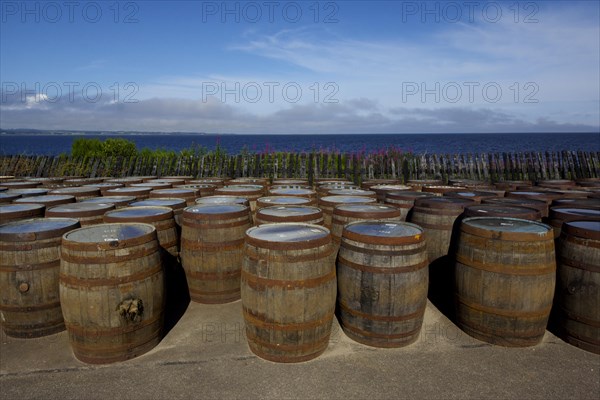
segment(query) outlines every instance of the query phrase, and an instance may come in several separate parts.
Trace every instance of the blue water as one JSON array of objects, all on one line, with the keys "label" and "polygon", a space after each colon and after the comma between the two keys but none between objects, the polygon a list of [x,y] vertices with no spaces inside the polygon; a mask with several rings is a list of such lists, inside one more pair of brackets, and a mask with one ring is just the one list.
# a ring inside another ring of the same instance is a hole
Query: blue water
[{"label": "blue water", "polygon": [[[260,153],[266,151],[287,151],[308,152],[312,150],[324,150],[346,152],[375,152],[392,146],[402,151],[419,154],[428,153],[474,153],[497,152],[552,151],[571,150],[600,151],[600,133],[536,133],[512,134],[374,134],[352,135],[155,135],[85,135],[86,138],[99,138],[103,140],[110,137],[122,137],[134,141],[138,149],[146,147],[152,149],[161,148],[178,151],[189,147],[194,144],[203,146],[210,150],[214,150],[217,143],[230,154],[237,154],[245,147],[251,152]],[[74,135],[16,134],[5,134],[0,136],[0,155],[57,155],[70,152],[72,140],[84,136]]]}]

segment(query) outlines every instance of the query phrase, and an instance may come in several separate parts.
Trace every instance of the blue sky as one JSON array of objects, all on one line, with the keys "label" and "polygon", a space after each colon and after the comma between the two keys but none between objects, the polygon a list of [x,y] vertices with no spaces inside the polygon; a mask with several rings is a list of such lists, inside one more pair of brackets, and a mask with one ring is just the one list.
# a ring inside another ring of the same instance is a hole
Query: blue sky
[{"label": "blue sky", "polygon": [[600,124],[600,13],[597,1],[475,2],[339,1],[175,2],[147,1],[118,2],[0,1],[1,128],[91,130],[174,131],[221,133],[394,133],[598,131]]}]

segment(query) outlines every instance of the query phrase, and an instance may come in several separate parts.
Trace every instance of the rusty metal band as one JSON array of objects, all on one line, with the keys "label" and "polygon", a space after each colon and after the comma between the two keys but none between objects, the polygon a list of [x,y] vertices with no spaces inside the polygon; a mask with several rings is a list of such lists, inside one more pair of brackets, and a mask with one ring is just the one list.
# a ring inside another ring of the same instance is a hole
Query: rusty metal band
[{"label": "rusty metal band", "polygon": [[[293,344],[277,343],[267,342],[261,339],[247,328],[246,333],[248,339],[255,344],[274,350],[294,352],[314,349],[318,349],[322,346],[325,346],[329,341],[330,333],[321,338],[312,342],[300,344]],[[268,357],[281,357],[284,359],[293,360],[297,360],[298,357],[294,356],[283,356],[285,355],[276,356],[269,354]]]},{"label": "rusty metal band", "polygon": [[181,240],[181,248],[187,250],[196,250],[213,251],[218,252],[239,249],[243,248],[244,238],[231,241],[223,242],[207,242],[192,240],[182,237]]},{"label": "rusty metal band", "polygon": [[112,206],[110,207],[104,207],[96,209],[88,210],[76,210],[72,209],[62,210],[49,209],[45,214],[46,218],[47,217],[74,218],[79,219],[86,217],[98,217],[102,218],[105,213],[113,208]]},{"label": "rusty metal band", "polygon": [[487,338],[491,343],[495,344],[506,343],[507,338],[513,338],[521,341],[520,344],[530,344],[532,345],[538,342],[545,333],[546,325],[541,325],[530,329],[517,335],[516,331],[496,327],[492,328],[474,322],[474,321],[465,319],[460,315],[458,315],[458,321],[459,327],[464,330],[466,329],[471,331],[480,336]]},{"label": "rusty metal band", "polygon": [[[582,228],[572,225],[568,223],[563,224],[562,229],[570,236],[578,238],[591,240],[592,243],[597,244],[600,239],[600,229],[596,230]],[[596,243],[593,242],[596,241]]]},{"label": "rusty metal band", "polygon": [[251,224],[249,211],[248,214],[243,217],[245,218],[232,222],[224,222],[228,220],[220,220],[224,223],[198,223],[190,222],[190,220],[185,218],[182,221],[182,226],[187,228],[208,230],[209,229],[215,229],[213,230],[221,229],[225,229],[238,227],[245,226],[251,227],[253,225]]},{"label": "rusty metal band", "polygon": [[42,263],[32,264],[23,264],[15,266],[0,265],[0,272],[10,272],[8,273],[14,272],[35,271],[47,269],[59,268],[60,264],[60,259],[56,259],[58,260],[54,260]]},{"label": "rusty metal band", "polygon": [[332,322],[334,316],[334,312],[329,312],[320,318],[305,322],[299,323],[281,323],[264,320],[253,313],[245,306],[243,306],[243,315],[246,322],[257,328],[275,331],[296,331],[312,329],[323,326],[328,325]]},{"label": "rusty metal band", "polygon": [[310,249],[326,245],[332,243],[331,234],[327,231],[328,234],[319,238],[298,242],[276,242],[254,238],[246,234],[246,243],[261,249],[280,250],[303,250]]},{"label": "rusty metal band", "polygon": [[380,245],[404,245],[417,244],[424,241],[424,233],[420,226],[421,233],[416,235],[407,236],[401,237],[385,237],[364,235],[353,232],[346,229],[343,230],[342,237],[358,242],[367,244]]},{"label": "rusty metal band", "polygon": [[567,318],[575,321],[583,323],[583,324],[591,326],[595,328],[600,328],[600,320],[593,320],[576,314],[572,312],[571,312],[563,307],[561,307],[561,310]]},{"label": "rusty metal band", "polygon": [[389,267],[389,268],[358,264],[351,261],[339,255],[337,260],[338,266],[342,266],[357,270],[364,272],[368,272],[380,274],[399,274],[417,271],[427,267],[429,263],[427,258],[423,261],[419,263],[400,267]]},{"label": "rusty metal band", "polygon": [[267,255],[260,254],[254,251],[251,246],[245,246],[244,256],[253,261],[259,261],[263,260],[269,262],[282,262],[290,264],[293,263],[297,263],[309,261],[323,261],[337,252],[334,246],[329,246],[323,251],[316,253],[310,253],[302,255],[296,255],[292,256],[288,255],[281,255],[270,253]]},{"label": "rusty metal band", "polygon": [[132,251],[125,255],[115,255],[113,251],[108,251],[107,253],[100,255],[96,252],[97,257],[93,257],[85,255],[82,256],[69,254],[64,247],[61,250],[61,260],[71,263],[78,264],[99,264],[118,263],[147,257],[159,251],[159,246],[157,241],[152,247],[144,248],[140,250]]},{"label": "rusty metal band", "polygon": [[475,202],[470,201],[470,204],[462,204],[456,207],[442,208],[438,208],[420,207],[415,203],[413,207],[413,216],[417,214],[430,215],[442,216],[453,217],[457,217],[463,212],[464,208],[470,205],[476,205]]},{"label": "rusty metal band", "polygon": [[554,232],[550,226],[534,221],[529,221],[530,224],[546,228],[546,232],[535,233],[527,232],[521,232],[499,231],[477,227],[469,224],[468,221],[462,223],[460,228],[461,232],[467,233],[478,237],[501,240],[521,242],[533,242],[554,241]]},{"label": "rusty metal band", "polygon": [[478,270],[507,275],[518,276],[535,276],[554,275],[556,271],[556,266],[554,262],[550,264],[535,264],[527,265],[527,268],[516,268],[516,265],[512,265],[500,263],[482,262],[470,259],[457,252],[456,257],[456,262],[462,266]]},{"label": "rusty metal band", "polygon": [[558,256],[558,264],[582,270],[596,273],[600,273],[600,265],[597,265],[575,260],[569,259],[563,256]]},{"label": "rusty metal band", "polygon": [[[109,346],[105,347],[95,346],[88,344],[81,344],[71,340],[71,344],[75,357],[79,360],[89,364],[107,364],[127,360],[145,353],[149,351],[159,343],[161,330],[159,329],[150,334],[145,342],[139,343],[129,344],[117,346]],[[108,356],[107,355],[116,353],[116,355]]]},{"label": "rusty metal band", "polygon": [[413,255],[421,253],[426,252],[426,246],[424,242],[421,241],[422,245],[412,248],[396,250],[386,249],[370,249],[353,245],[343,238],[341,238],[341,243],[340,248],[341,248],[361,254],[375,255],[388,256],[406,256]]},{"label": "rusty metal band", "polygon": [[73,224],[59,229],[54,229],[46,231],[41,232],[19,233],[0,233],[0,241],[5,242],[36,242],[42,240],[57,238],[61,237],[66,233],[70,231],[79,227],[79,223],[76,219],[68,218],[73,221]]},{"label": "rusty metal band", "polygon": [[41,304],[37,304],[26,306],[21,305],[17,306],[9,304],[0,304],[0,310],[4,311],[13,312],[26,312],[46,310],[62,307],[60,301],[54,302]]},{"label": "rusty metal band", "polygon": [[159,240],[159,243],[160,247],[165,248],[163,249],[177,248],[179,243],[178,242],[177,238],[176,238],[171,241],[165,243]]},{"label": "rusty metal band", "polygon": [[397,334],[385,334],[368,331],[364,330],[352,325],[346,323],[342,323],[343,329],[346,329],[353,333],[361,336],[379,339],[400,339],[413,336],[418,334],[421,329],[421,325],[414,329],[410,331]]},{"label": "rusty metal band", "polygon": [[600,240],[593,240],[584,237],[576,236],[563,230],[561,233],[561,239],[574,244],[587,247],[596,249],[600,248]]},{"label": "rusty metal band", "polygon": [[66,275],[62,273],[59,276],[59,284],[77,288],[89,288],[103,286],[108,286],[110,287],[134,282],[138,282],[150,278],[163,272],[162,266],[160,263],[151,269],[121,277],[107,278],[82,278],[74,276]]},{"label": "rusty metal band", "polygon": [[68,239],[68,235],[63,237],[61,248],[70,249],[77,251],[91,251],[96,252],[99,250],[114,250],[128,248],[148,243],[157,240],[156,228],[149,224],[142,224],[152,227],[152,231],[149,232],[138,237],[122,240],[116,240],[104,242],[99,242],[85,243],[72,241]]},{"label": "rusty metal band", "polygon": [[43,249],[48,248],[58,248],[61,243],[61,236],[53,238],[55,240],[50,240],[25,242],[8,242],[0,243],[0,251],[27,251]]},{"label": "rusty metal band", "polygon": [[366,319],[375,321],[396,322],[405,321],[422,318],[425,312],[426,306],[423,306],[415,312],[409,314],[403,315],[377,315],[365,313],[361,311],[357,310],[351,308],[342,301],[338,299],[338,304],[342,310],[352,315],[360,317]]},{"label": "rusty metal band", "polygon": [[[95,337],[107,337],[130,333],[152,325],[158,322],[160,322],[163,317],[163,311],[159,311],[156,315],[149,319],[123,327],[110,328],[108,327],[99,327],[95,328],[85,327],[65,321],[65,325],[69,333],[82,337],[92,338]],[[111,347],[109,350],[115,349]]]},{"label": "rusty metal band", "polygon": [[205,280],[216,281],[225,279],[227,280],[240,277],[241,275],[241,269],[229,271],[210,272],[190,271],[188,270],[186,274],[190,277],[201,280]]},{"label": "rusty metal band", "polygon": [[465,299],[457,293],[456,298],[458,302],[471,309],[488,314],[491,314],[503,317],[516,318],[547,318],[549,314],[552,307],[551,305],[544,308],[540,310],[534,311],[523,311],[517,310],[501,309],[494,307],[485,306]]},{"label": "rusty metal band", "polygon": [[300,280],[283,280],[264,278],[251,274],[242,269],[241,274],[241,278],[243,283],[254,289],[263,288],[283,288],[288,290],[316,288],[336,279],[336,272],[334,268],[330,272],[325,275],[315,278]]},{"label": "rusty metal band", "polygon": [[[572,331],[566,331],[566,341],[578,341],[578,347],[584,348],[585,345],[590,345],[588,347],[597,347],[600,346],[600,340],[583,335],[577,333]],[[592,351],[600,355],[600,348],[595,348],[593,351],[591,348],[587,351]]]}]

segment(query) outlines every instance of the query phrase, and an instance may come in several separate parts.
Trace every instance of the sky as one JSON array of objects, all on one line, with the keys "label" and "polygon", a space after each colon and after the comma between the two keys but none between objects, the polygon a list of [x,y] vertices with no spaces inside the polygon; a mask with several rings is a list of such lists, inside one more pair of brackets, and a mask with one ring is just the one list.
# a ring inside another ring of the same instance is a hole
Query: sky
[{"label": "sky", "polygon": [[600,131],[600,3],[596,1],[459,1],[455,2],[437,1],[178,1],[1,1],[0,6],[0,127],[65,130],[291,134],[551,132]]}]

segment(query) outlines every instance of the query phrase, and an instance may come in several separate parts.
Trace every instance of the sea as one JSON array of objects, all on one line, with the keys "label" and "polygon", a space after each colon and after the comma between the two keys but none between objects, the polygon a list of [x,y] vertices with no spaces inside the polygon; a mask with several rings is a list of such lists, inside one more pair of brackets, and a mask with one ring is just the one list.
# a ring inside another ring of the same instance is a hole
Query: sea
[{"label": "sea", "polygon": [[230,154],[237,154],[243,151],[258,153],[281,151],[303,152],[322,151],[348,153],[368,153],[385,151],[391,148],[403,152],[411,152],[415,154],[437,154],[505,152],[554,151],[587,151],[600,152],[600,133],[567,133],[453,134],[346,134],[274,135],[238,134],[118,134],[40,134],[4,133],[0,135],[0,155],[57,155],[70,153],[72,142],[79,137],[103,139],[118,137],[133,141],[139,150],[144,148],[173,150],[177,151],[199,145],[210,151],[218,147]]}]

